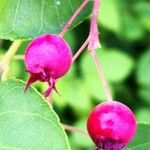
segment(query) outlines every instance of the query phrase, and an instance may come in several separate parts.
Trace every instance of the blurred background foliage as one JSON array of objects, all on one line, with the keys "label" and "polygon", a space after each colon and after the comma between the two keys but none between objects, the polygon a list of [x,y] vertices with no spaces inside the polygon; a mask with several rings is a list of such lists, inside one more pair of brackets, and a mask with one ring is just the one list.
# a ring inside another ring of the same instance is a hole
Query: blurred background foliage
[{"label": "blurred background foliage", "polygon": [[[147,0],[101,0],[101,11],[98,20],[99,24],[100,38],[102,48],[96,50],[99,58],[102,64],[103,71],[110,86],[113,98],[126,104],[135,112],[138,122],[142,122],[150,123],[150,2]],[[57,95],[54,91],[53,96],[53,105],[61,120],[61,122],[72,125],[86,130],[86,120],[89,113],[94,106],[99,103],[106,100],[106,98],[98,75],[94,64],[87,51],[85,50],[75,62],[67,75],[65,76],[58,82],[56,86],[61,96]],[[74,54],[78,50],[88,35],[89,31],[89,23],[90,19],[88,19],[72,30],[67,32],[65,38],[69,43]],[[85,150],[90,149],[95,146],[87,136],[76,133],[72,133],[68,132],[70,144],[73,150],[81,149]],[[14,60],[11,65],[9,76],[11,78],[15,77],[20,79],[27,80],[28,75],[25,70],[24,63],[22,60]],[[11,42],[6,40],[0,40],[0,54],[3,55],[8,48]],[[43,83],[37,83],[33,85],[41,92],[44,91],[47,85]],[[17,54],[24,54],[25,49],[29,41],[22,43]]]}]

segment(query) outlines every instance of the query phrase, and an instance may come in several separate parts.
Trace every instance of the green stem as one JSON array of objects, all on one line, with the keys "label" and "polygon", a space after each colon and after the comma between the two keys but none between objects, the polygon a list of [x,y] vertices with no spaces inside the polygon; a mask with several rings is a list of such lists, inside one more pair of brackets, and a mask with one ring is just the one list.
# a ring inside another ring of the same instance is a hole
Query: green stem
[{"label": "green stem", "polygon": [[[19,55],[15,55],[13,58],[13,60],[24,60],[24,55],[17,54]],[[0,55],[0,59],[3,59],[4,55]]]},{"label": "green stem", "polygon": [[0,62],[0,69],[1,79],[2,81],[7,80],[10,67],[9,68],[11,61],[15,55],[18,49],[22,42],[21,40],[16,40],[18,41],[14,41],[4,56]]}]

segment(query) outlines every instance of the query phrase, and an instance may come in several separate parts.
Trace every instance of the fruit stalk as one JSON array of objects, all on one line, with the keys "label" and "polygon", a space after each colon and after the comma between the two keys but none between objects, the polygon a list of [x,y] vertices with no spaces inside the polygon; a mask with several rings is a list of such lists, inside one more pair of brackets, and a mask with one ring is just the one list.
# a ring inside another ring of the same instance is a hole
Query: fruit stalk
[{"label": "fruit stalk", "polygon": [[63,124],[64,129],[70,131],[76,132],[84,135],[88,135],[88,133],[87,132],[83,130],[69,125],[65,124]]},{"label": "fruit stalk", "polygon": [[101,80],[102,84],[104,90],[108,101],[113,101],[113,99],[108,85],[102,70],[101,64],[96,54],[95,50],[89,53],[91,54],[93,60],[95,63],[97,70],[98,73]]},{"label": "fruit stalk", "polygon": [[98,73],[102,82],[103,87],[108,101],[112,101],[113,100],[111,94],[110,90],[104,75],[102,69],[101,64],[96,54],[95,49],[100,48],[99,36],[98,27],[97,19],[98,17],[100,4],[100,0],[95,0],[93,6],[92,16],[90,28],[89,40],[88,51],[89,51],[91,55],[93,60],[95,63],[97,70]]},{"label": "fruit stalk", "polygon": [[97,19],[99,14],[100,0],[94,0],[92,14],[91,22],[90,27],[89,41],[88,50],[91,51],[92,51],[100,47],[99,36],[98,26]]},{"label": "fruit stalk", "polygon": [[66,32],[71,25],[72,23],[78,15],[80,12],[86,5],[89,1],[90,0],[84,0],[83,2],[77,9],[69,20],[66,24],[62,30],[59,35],[61,37],[63,37]]},{"label": "fruit stalk", "polygon": [[88,45],[89,41],[89,36],[80,48],[75,54],[72,59],[72,63],[75,61],[82,52],[86,47]]}]

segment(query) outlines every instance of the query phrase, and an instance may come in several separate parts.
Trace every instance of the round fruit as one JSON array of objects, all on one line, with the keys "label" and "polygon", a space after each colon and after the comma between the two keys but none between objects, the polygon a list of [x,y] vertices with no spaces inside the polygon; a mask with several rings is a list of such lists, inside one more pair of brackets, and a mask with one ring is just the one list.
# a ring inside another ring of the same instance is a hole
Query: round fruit
[{"label": "round fruit", "polygon": [[30,77],[27,84],[25,92],[30,85],[30,84],[37,81],[38,80],[44,82],[46,81],[49,85],[49,87],[47,91],[45,92],[45,96],[48,96],[50,93],[52,89],[55,89],[55,80],[59,78],[66,74],[66,73],[69,69],[71,65],[72,57],[71,49],[70,48],[66,41],[57,35],[49,34],[44,34],[46,35],[42,35],[34,39],[29,45],[26,50],[25,57],[25,62],[26,70],[30,73]]},{"label": "round fruit", "polygon": [[134,136],[135,135],[137,126],[135,117],[131,110],[125,105],[121,103],[116,101],[111,101],[113,102],[104,102],[96,106],[92,111],[89,116],[87,123],[87,127],[89,134],[94,142],[98,148],[98,149],[111,150],[120,150],[129,143]]}]

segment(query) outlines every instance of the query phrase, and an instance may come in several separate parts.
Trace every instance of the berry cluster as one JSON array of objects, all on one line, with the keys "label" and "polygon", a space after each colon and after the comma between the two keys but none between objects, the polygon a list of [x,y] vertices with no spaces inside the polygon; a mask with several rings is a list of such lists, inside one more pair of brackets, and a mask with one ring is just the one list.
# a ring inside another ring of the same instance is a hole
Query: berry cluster
[{"label": "berry cluster", "polygon": [[[26,86],[25,91],[32,83],[37,81],[37,80],[48,83],[49,87],[45,92],[45,96],[49,95],[53,89],[57,92],[55,85],[55,81],[59,78],[66,74],[70,67],[71,66],[72,58],[71,50],[68,44],[62,38],[57,35],[46,34],[41,36],[40,36],[35,39],[31,42],[27,48],[25,55],[25,60],[26,70],[30,73],[30,77]],[[89,116],[87,123],[87,127],[89,134],[96,145],[98,149],[111,150],[120,150],[131,141],[136,131],[136,121],[134,115],[130,109],[122,103],[114,101],[109,102],[104,102],[95,107]]]},{"label": "berry cluster", "polygon": [[[137,127],[136,120],[131,110],[125,105],[121,103],[116,101],[112,101],[112,97],[110,93],[109,88],[102,72],[100,64],[98,59],[96,55],[95,49],[100,46],[99,42],[98,31],[97,18],[98,14],[99,6],[100,5],[99,0],[95,0],[93,7],[93,13],[91,21],[90,33],[87,41],[83,44],[82,48],[84,48],[88,44],[88,49],[97,67],[98,72],[100,76],[106,95],[109,101],[108,102],[104,102],[96,106],[89,115],[87,123],[87,127],[89,134],[96,145],[98,150],[104,149],[105,150],[121,150],[131,141],[135,134]],[[26,86],[25,91],[27,90],[30,85],[38,80],[44,82],[48,82],[49,88],[45,92],[45,96],[49,96],[52,90],[54,90],[58,93],[55,86],[56,80],[66,74],[70,67],[72,62],[73,62],[71,50],[69,46],[66,41],[62,38],[64,34],[71,24],[77,15],[81,10],[88,2],[88,0],[85,0],[79,7],[59,35],[48,34],[42,35],[36,38],[31,42],[27,48],[25,55],[25,62],[26,70],[30,73],[30,77]],[[83,50],[81,48],[77,53]]]}]

